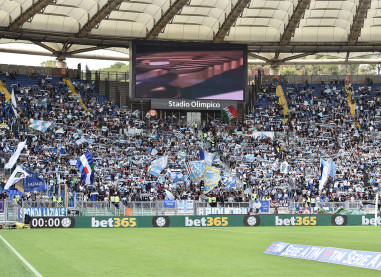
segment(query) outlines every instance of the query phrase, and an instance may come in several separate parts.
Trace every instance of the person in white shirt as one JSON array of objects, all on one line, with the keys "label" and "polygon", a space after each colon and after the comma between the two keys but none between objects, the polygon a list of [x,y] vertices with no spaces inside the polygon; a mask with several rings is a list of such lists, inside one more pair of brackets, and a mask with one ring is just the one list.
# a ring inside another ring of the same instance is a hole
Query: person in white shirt
[{"label": "person in white shirt", "polygon": [[259,214],[259,212],[261,207],[261,203],[262,202],[258,201],[254,204],[255,209],[255,213],[258,214]]}]

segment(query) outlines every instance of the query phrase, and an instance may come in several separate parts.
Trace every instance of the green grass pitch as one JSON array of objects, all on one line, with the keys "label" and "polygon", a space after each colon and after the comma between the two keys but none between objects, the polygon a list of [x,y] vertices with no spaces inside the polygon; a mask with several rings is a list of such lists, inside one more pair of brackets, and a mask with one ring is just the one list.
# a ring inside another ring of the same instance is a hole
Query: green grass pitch
[{"label": "green grass pitch", "polygon": [[[380,271],[276,256],[262,254],[272,242],[277,241],[316,246],[327,246],[358,250],[381,252],[381,228],[372,226],[357,227],[267,227],[251,228],[247,227],[221,228],[153,228],[125,229],[42,229],[20,230],[1,230],[0,234],[38,271],[44,276],[230,276],[280,276],[284,277],[291,276],[381,276]],[[0,239],[0,276],[34,276],[27,268]]]}]

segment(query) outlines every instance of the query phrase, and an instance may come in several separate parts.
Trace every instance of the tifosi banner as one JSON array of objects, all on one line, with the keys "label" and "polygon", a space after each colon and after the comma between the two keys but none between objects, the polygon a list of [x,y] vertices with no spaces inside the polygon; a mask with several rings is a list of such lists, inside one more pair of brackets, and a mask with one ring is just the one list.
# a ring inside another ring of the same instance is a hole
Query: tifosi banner
[{"label": "tifosi banner", "polygon": [[175,99],[151,99],[151,109],[163,109],[186,110],[193,110],[197,111],[204,110],[220,110],[229,106],[233,106],[237,110],[237,102],[235,101],[208,100],[197,100]]},{"label": "tifosi banner", "polygon": [[27,214],[32,217],[60,217],[67,216],[67,208],[63,207],[30,207],[28,208],[19,208],[18,214],[18,218],[21,219]]},{"label": "tifosi banner", "polygon": [[221,214],[232,215],[237,215],[248,214],[249,210],[249,207],[207,207],[203,208],[198,208],[197,210],[197,214],[200,215],[217,215]]}]

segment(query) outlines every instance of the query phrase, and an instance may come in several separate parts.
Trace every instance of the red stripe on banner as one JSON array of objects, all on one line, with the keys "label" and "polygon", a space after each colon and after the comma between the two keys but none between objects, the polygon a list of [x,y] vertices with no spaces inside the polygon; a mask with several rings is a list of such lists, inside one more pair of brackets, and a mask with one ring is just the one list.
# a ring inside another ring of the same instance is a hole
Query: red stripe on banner
[{"label": "red stripe on banner", "polygon": [[231,104],[228,108],[234,117],[235,119],[238,115],[238,113],[232,105]]},{"label": "red stripe on banner", "polygon": [[84,171],[86,175],[90,173],[88,169],[86,168],[88,167],[84,167]]}]

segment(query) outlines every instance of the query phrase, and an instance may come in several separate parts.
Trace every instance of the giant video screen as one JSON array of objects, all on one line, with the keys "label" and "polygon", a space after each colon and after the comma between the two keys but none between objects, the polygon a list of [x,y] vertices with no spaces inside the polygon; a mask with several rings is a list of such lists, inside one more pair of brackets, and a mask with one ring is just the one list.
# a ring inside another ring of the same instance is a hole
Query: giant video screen
[{"label": "giant video screen", "polygon": [[211,45],[200,44],[200,45],[180,43],[134,42],[132,49],[133,60],[132,71],[135,98],[186,99],[234,100],[244,100],[244,89],[246,82],[246,67],[247,48],[243,45],[223,45],[219,44]]}]

